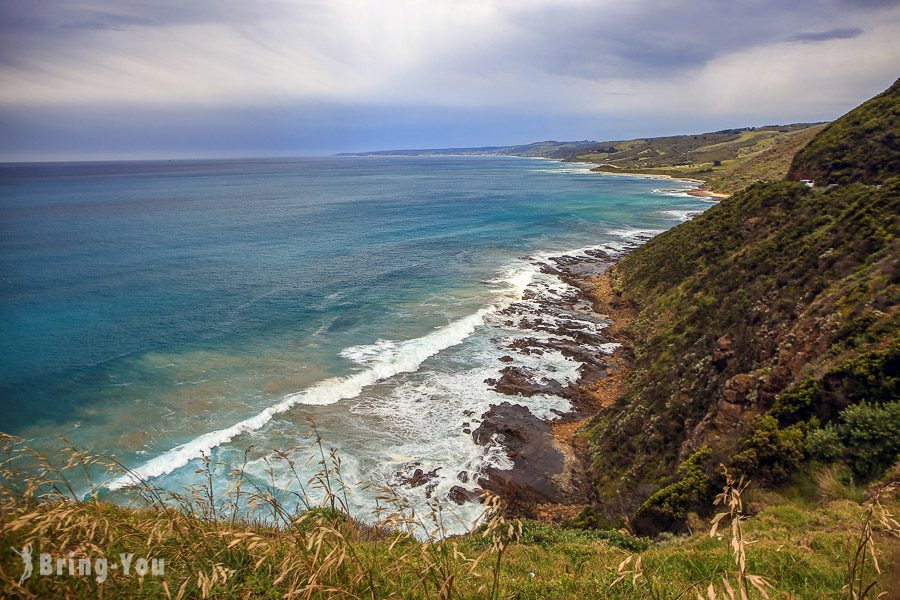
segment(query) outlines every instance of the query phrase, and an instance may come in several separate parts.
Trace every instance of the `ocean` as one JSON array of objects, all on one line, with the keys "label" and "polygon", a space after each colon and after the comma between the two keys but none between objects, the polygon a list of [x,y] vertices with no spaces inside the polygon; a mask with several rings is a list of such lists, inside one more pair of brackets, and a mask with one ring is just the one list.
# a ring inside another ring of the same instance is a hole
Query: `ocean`
[{"label": "ocean", "polygon": [[[375,506],[373,486],[392,485],[414,505],[444,500],[455,485],[471,490],[486,465],[502,468],[507,460],[501,447],[475,445],[470,432],[491,404],[517,401],[547,419],[568,406],[558,396],[507,397],[483,381],[495,375],[511,331],[496,314],[540,280],[539,258],[590,247],[619,251],[643,235],[659,233],[711,205],[684,193],[691,183],[591,173],[585,165],[511,157],[336,157],[297,159],[0,164],[0,429],[53,452],[61,435],[78,447],[109,454],[158,486],[176,490],[196,480],[199,456],[208,455],[222,472],[229,465],[243,465],[248,475],[288,493],[297,480],[275,449],[291,455],[303,479],[317,470],[315,435],[338,452],[352,510],[365,514]],[[550,352],[540,357],[522,357],[563,383],[575,379],[578,363]],[[478,506],[448,504],[454,530],[470,525]],[[436,475],[433,484],[416,487],[403,484],[416,469]],[[113,494],[128,487],[128,477],[105,482]]]}]

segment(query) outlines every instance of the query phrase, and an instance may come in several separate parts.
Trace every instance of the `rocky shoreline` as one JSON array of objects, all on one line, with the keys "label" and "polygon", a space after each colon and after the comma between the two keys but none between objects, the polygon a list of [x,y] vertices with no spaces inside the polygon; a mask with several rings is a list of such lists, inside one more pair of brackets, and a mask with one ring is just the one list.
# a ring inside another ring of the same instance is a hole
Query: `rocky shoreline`
[{"label": "rocky shoreline", "polygon": [[[565,398],[572,408],[567,412],[556,411],[557,419],[543,420],[513,400],[494,405],[481,416],[480,423],[472,432],[474,442],[486,446],[500,441],[512,465],[511,469],[488,468],[478,483],[481,488],[504,498],[511,516],[535,518],[553,522],[572,517],[591,502],[590,455],[583,440],[576,435],[581,426],[618,396],[630,358],[630,350],[622,330],[631,318],[629,309],[616,297],[607,272],[622,252],[590,249],[577,253],[553,257],[540,262],[540,272],[561,283],[556,289],[532,285],[527,288],[522,299],[500,312],[506,326],[518,328],[522,334],[507,343],[508,355],[501,356],[498,375],[485,381],[497,391],[511,397],[544,394]],[[515,355],[540,355],[546,352],[556,352],[580,364],[577,379],[565,384],[534,369],[512,365]],[[458,502],[471,500],[470,493],[451,495],[451,499]],[[647,238],[636,238],[633,247],[642,243]]]}]

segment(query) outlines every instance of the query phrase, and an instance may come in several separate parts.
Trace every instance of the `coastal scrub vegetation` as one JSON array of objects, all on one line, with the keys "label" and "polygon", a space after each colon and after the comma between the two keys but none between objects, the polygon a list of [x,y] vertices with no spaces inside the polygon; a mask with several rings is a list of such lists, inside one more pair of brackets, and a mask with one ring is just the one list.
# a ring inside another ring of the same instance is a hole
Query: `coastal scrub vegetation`
[{"label": "coastal scrub vegetation", "polygon": [[[898,461],[900,422],[900,331],[898,274],[900,201],[896,115],[900,97],[897,85],[825,128],[793,162],[792,172],[822,168],[823,161],[853,177],[835,173],[836,185],[812,188],[790,181],[756,183],[687,223],[658,236],[623,259],[612,272],[619,299],[639,310],[630,330],[636,355],[626,394],[592,421],[587,431],[594,453],[595,511],[601,515],[633,514],[638,532],[649,534],[688,527],[685,509],[664,497],[700,479],[685,477],[679,465],[697,466],[695,456],[703,448],[705,461],[700,469],[715,487],[721,484],[720,463],[764,486],[788,486],[828,465],[863,483],[877,479]],[[852,166],[866,157],[843,151],[861,135],[876,146],[865,153],[874,157],[873,169]]]},{"label": "coastal scrub vegetation", "polygon": [[815,180],[819,184],[845,184],[854,182],[883,183],[900,172],[900,79],[887,90],[826,127],[807,145],[797,153],[790,167],[789,178],[794,180],[805,179]]},{"label": "coastal scrub vegetation", "polygon": [[[900,209],[900,177],[881,187],[856,185],[821,191],[789,182],[758,184],[682,226],[661,235],[622,260],[613,272],[623,301],[635,303],[641,310],[631,329],[635,339],[636,357],[627,394],[595,419],[589,428],[595,454],[595,486],[601,501],[637,509],[653,488],[663,487],[678,464],[713,439],[709,471],[735,453],[735,465],[749,474],[777,483],[806,459],[804,438],[810,430],[844,422],[843,410],[864,400],[876,408],[897,395],[898,331],[897,220]],[[858,469],[874,475],[886,465]],[[853,464],[865,459],[846,455]],[[900,422],[886,425],[900,431]]]}]

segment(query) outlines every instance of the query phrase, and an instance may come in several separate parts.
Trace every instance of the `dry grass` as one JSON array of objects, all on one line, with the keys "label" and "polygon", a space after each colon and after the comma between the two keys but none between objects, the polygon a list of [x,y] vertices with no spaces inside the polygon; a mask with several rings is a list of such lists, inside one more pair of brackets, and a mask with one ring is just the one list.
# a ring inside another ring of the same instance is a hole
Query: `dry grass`
[{"label": "dry grass", "polygon": [[[102,467],[117,475],[127,471],[110,459],[69,448],[69,461],[60,466],[16,437],[0,436],[4,457],[0,471],[0,532],[5,550],[0,567],[0,594],[9,597],[79,597],[100,595],[114,591],[157,597],[182,598],[233,596],[304,598],[344,597],[353,598],[415,597],[448,599],[462,597],[457,585],[462,581],[480,597],[499,597],[502,558],[521,526],[504,521],[500,498],[487,495],[479,533],[483,541],[479,553],[462,554],[457,540],[447,535],[440,506],[435,502],[428,514],[420,515],[390,488],[377,490],[379,507],[373,520],[363,523],[351,518],[339,457],[317,440],[320,471],[307,482],[297,477],[296,507],[291,509],[278,499],[274,488],[245,477],[243,468],[230,468],[228,490],[217,498],[213,479],[216,466],[205,456],[197,472],[203,482],[180,493],[160,489],[139,478],[131,489],[135,507],[123,507],[99,501],[99,486],[83,497],[77,495],[69,477],[74,471],[90,472]],[[29,546],[35,559],[41,553],[77,560],[102,556],[115,557],[122,551],[165,559],[166,577],[130,577],[113,572],[101,586],[93,577],[37,576],[19,584],[17,549]],[[274,453],[296,475],[289,453]],[[313,489],[324,499],[314,505],[309,499]],[[419,541],[425,531],[427,542]]]},{"label": "dry grass", "polygon": [[[0,435],[0,596],[14,598],[150,597],[155,598],[524,598],[674,598],[712,589],[717,598],[767,593],[773,597],[809,598],[830,597],[871,598],[892,567],[879,545],[898,538],[896,523],[886,507],[894,500],[894,487],[884,487],[868,506],[858,527],[861,506],[844,499],[810,511],[780,504],[748,520],[744,510],[746,484],[730,482],[719,499],[724,511],[715,524],[728,524],[727,544],[704,535],[675,539],[631,555],[619,548],[635,544],[623,533],[570,530],[537,523],[504,520],[500,498],[486,496],[484,516],[472,534],[447,536],[441,505],[433,504],[421,515],[392,489],[377,490],[378,510],[362,520],[350,514],[338,454],[317,442],[319,470],[309,481],[296,476],[294,502],[287,505],[272,483],[245,478],[242,467],[229,468],[227,489],[213,485],[222,465],[201,459],[197,472],[202,483],[178,493],[160,489],[142,480],[132,487],[133,506],[123,506],[100,500],[100,488],[81,498],[69,482],[71,475],[101,468],[123,473],[115,461],[70,448],[67,460],[59,466],[18,439]],[[165,559],[165,576],[130,576],[111,570],[102,584],[93,577],[37,576],[19,583],[22,563],[17,553],[30,543],[34,558],[43,553],[77,560],[101,556],[116,560],[120,553]],[[866,559],[842,565],[835,560],[849,534],[862,545]],[[793,541],[800,531],[811,532],[810,521],[820,530],[801,549]],[[296,474],[289,453],[275,453],[273,461],[282,461]]]},{"label": "dry grass", "polygon": [[882,531],[895,537],[900,536],[900,526],[891,513],[881,502],[882,497],[892,495],[897,487],[894,482],[876,488],[871,499],[866,502],[866,511],[861,529],[856,539],[848,538],[845,549],[848,568],[848,580],[844,590],[851,600],[863,600],[867,598],[887,596],[887,592],[879,593],[874,591],[878,583],[877,576],[882,575],[882,569],[879,563],[873,524],[878,523]]}]

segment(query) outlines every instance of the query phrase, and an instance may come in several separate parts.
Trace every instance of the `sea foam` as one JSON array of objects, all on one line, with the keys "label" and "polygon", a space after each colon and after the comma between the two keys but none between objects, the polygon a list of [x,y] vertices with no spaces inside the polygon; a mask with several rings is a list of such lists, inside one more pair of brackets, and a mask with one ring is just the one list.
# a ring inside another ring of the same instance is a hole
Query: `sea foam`
[{"label": "sea foam", "polygon": [[407,341],[384,356],[375,358],[365,370],[348,376],[326,379],[302,391],[285,396],[282,400],[251,417],[226,428],[203,434],[158,456],[129,472],[110,481],[107,485],[108,489],[114,490],[169,473],[221,445],[229,442],[239,435],[260,429],[272,420],[275,416],[301,404],[312,405],[326,405],[358,396],[365,387],[401,373],[415,371],[424,361],[442,350],[460,343],[473,332],[487,314],[497,310],[497,306],[491,306],[440,328],[422,337]]},{"label": "sea foam", "polygon": [[339,353],[344,357],[367,366],[363,371],[346,376],[326,379],[304,390],[284,396],[279,402],[266,408],[255,415],[231,426],[204,434],[163,453],[107,483],[105,487],[115,490],[170,473],[240,435],[261,429],[276,416],[298,405],[327,405],[358,396],[366,387],[402,373],[415,372],[424,361],[445,349],[461,343],[483,323],[486,316],[503,308],[521,296],[536,271],[534,264],[512,269],[502,281],[506,288],[500,302],[479,310],[421,337],[398,343],[382,339],[372,345],[350,347]]},{"label": "sea foam", "polygon": [[634,245],[640,239],[654,235],[658,230],[625,228],[608,232],[622,239],[622,243],[612,242],[561,252],[541,253],[512,265],[491,283],[502,286],[500,299],[495,303],[472,314],[452,322],[424,336],[401,342],[378,340],[374,344],[348,347],[340,352],[341,356],[366,367],[362,371],[346,376],[326,379],[298,392],[284,396],[281,400],[256,414],[229,427],[206,433],[161,454],[107,483],[106,488],[116,490],[170,473],[222,445],[241,435],[259,430],[268,424],[278,415],[300,405],[328,405],[359,396],[365,388],[402,373],[416,372],[424,361],[446,349],[461,343],[485,322],[486,318],[521,298],[543,263],[551,256],[577,256],[591,250],[601,249],[615,255]]}]

